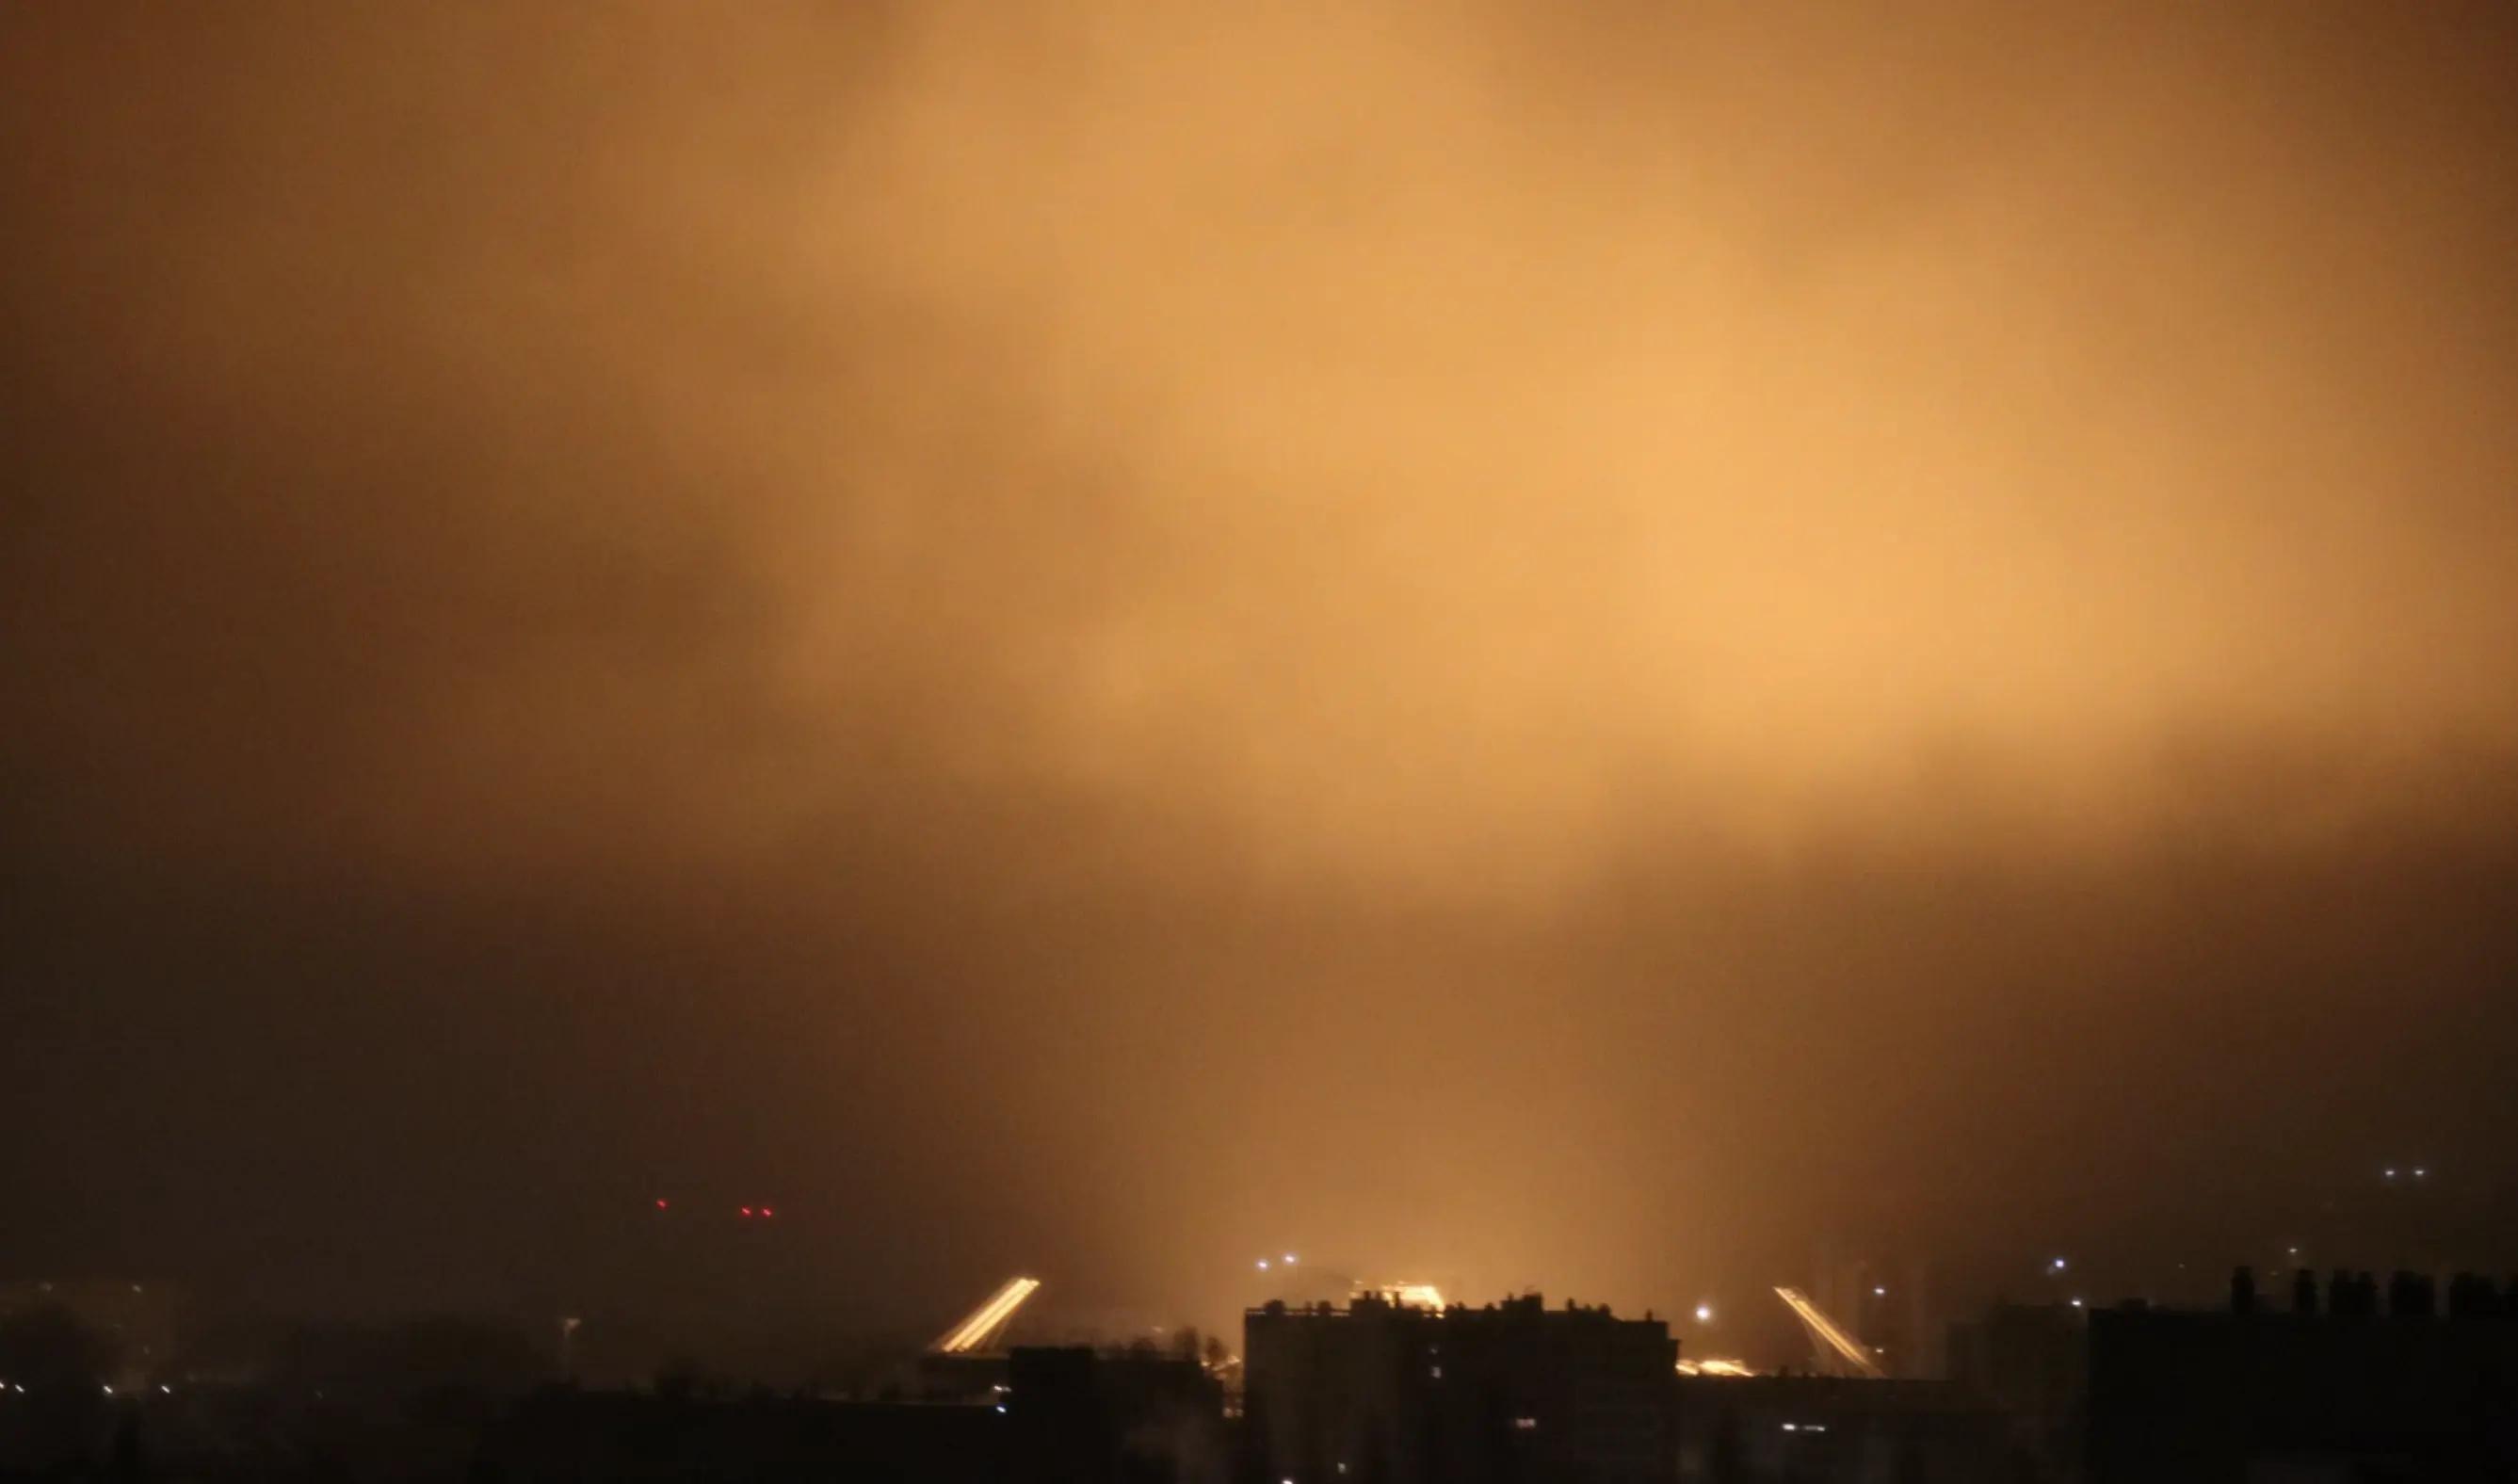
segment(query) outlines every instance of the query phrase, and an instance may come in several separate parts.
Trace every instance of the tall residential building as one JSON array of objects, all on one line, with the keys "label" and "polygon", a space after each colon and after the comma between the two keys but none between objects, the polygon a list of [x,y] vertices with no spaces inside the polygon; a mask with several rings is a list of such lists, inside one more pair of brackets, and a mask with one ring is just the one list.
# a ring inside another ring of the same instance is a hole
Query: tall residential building
[{"label": "tall residential building", "polygon": [[1550,1311],[1535,1293],[1475,1309],[1416,1307],[1367,1295],[1344,1307],[1273,1304],[1245,1313],[1244,1345],[1246,1424],[1260,1478],[1312,1484],[1665,1484],[1675,1476],[1675,1343],[1660,1319],[1619,1320],[1604,1307],[1566,1306]]}]

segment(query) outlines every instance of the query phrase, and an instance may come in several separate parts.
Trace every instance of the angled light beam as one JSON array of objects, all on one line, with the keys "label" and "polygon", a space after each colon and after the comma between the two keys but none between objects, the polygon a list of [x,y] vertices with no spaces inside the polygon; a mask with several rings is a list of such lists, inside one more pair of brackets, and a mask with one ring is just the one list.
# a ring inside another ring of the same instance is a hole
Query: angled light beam
[{"label": "angled light beam", "polygon": [[1017,1311],[1040,1286],[1039,1280],[1027,1277],[1015,1277],[1002,1286],[958,1325],[933,1343],[931,1350],[945,1354],[965,1354],[980,1348],[1002,1331]]},{"label": "angled light beam", "polygon": [[1841,1356],[1860,1374],[1875,1378],[1883,1377],[1885,1374],[1869,1351],[1795,1288],[1778,1287],[1775,1291],[1814,1338]]}]

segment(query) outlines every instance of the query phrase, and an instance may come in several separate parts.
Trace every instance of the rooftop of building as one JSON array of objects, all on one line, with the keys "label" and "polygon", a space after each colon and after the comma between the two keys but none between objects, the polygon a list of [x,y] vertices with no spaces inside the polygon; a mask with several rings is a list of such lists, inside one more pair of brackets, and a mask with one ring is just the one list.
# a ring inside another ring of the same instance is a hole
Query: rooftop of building
[{"label": "rooftop of building", "polygon": [[1251,1318],[1303,1318],[1332,1321],[1362,1319],[1406,1319],[1445,1322],[1473,1322],[1485,1320],[1528,1321],[1542,1318],[1557,1322],[1663,1325],[1664,1321],[1648,1310],[1642,1317],[1619,1318],[1608,1304],[1585,1305],[1568,1297],[1561,1306],[1550,1309],[1540,1293],[1529,1292],[1479,1305],[1456,1303],[1436,1306],[1398,1302],[1373,1294],[1358,1295],[1343,1306],[1325,1301],[1309,1304],[1290,1304],[1277,1299],[1244,1311]]}]

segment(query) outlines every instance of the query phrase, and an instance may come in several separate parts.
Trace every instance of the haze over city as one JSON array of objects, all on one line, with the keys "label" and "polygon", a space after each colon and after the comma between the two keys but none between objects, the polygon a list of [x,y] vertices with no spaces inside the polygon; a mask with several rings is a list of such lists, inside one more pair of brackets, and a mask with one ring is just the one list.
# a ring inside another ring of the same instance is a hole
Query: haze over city
[{"label": "haze over city", "polygon": [[1767,1292],[1833,1249],[1933,1262],[1966,1291],[2037,1293],[2049,1252],[2129,1293],[2384,1231],[2427,1261],[2510,1269],[2518,891],[2518,103],[2510,12],[2492,6],[14,6],[0,12],[0,386],[9,476],[0,563],[0,1270],[152,1277],[295,1311],[644,1308],[941,1331],[1011,1273],[1041,1275],[1043,1307],[1216,1324],[1271,1293],[1270,1253],[1485,1298],[1532,1286],[1676,1318],[1712,1301],[1750,1350],[1797,1342]]}]

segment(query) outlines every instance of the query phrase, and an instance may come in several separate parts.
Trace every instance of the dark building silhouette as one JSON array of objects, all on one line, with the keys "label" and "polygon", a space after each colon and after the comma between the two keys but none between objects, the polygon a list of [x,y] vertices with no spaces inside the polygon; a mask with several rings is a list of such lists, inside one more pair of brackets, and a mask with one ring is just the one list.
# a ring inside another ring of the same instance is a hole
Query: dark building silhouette
[{"label": "dark building silhouette", "polygon": [[2290,1312],[2176,1312],[2126,1308],[2092,1316],[2089,1327],[2088,1457],[2091,1484],[2286,1478],[2453,1480],[2518,1478],[2518,1327],[2480,1279],[2453,1284],[2451,1314],[2440,1316],[2429,1279],[2401,1273],[2388,1285],[2388,1312],[2377,1313],[2377,1284],[2366,1275],[2337,1275],[2320,1316],[2312,1288]]},{"label": "dark building silhouette", "polygon": [[1679,1444],[1676,1475],[1681,1484],[1814,1484],[1881,1480],[1903,1484],[1962,1484],[2006,1478],[2007,1437],[2001,1417],[1991,1407],[1947,1381],[1814,1376],[1693,1376],[1677,1380]]},{"label": "dark building silhouette", "polygon": [[1228,1484],[1234,1456],[1225,1433],[1223,1387],[1195,1359],[1145,1350],[1098,1351],[1088,1347],[1020,1347],[1011,1352],[1008,1410],[1022,1469],[1017,1477],[1037,1484]]},{"label": "dark building silhouette", "polygon": [[482,1427],[468,1476],[478,1482],[676,1480],[680,1484],[772,1480],[893,1480],[950,1484],[1229,1484],[1233,1455],[1226,1439],[1222,1388],[1194,1358],[1075,1348],[1018,1348],[1001,1359],[1006,1390],[988,1403],[862,1403],[762,1393],[732,1397],[664,1392],[585,1392],[563,1387],[544,1388]]},{"label": "dark building silhouette", "polygon": [[825,1479],[916,1480],[933,1484],[1000,1484],[1020,1478],[1010,1417],[989,1407],[849,1403],[769,1396],[716,1399],[628,1392],[585,1393],[555,1388],[533,1397],[485,1430],[468,1475],[477,1484],[577,1484],[581,1481],[742,1481]]},{"label": "dark building silhouette", "polygon": [[1245,1314],[1245,1423],[1258,1478],[1301,1484],[1501,1484],[1505,1481],[1582,1481],[1585,1484],[1663,1484],[1675,1476],[1675,1344],[1661,1320],[1619,1320],[1604,1307],[1546,1308],[1536,1294],[1482,1308],[1426,1309],[1360,1297],[1348,1307],[1269,1305]]},{"label": "dark building silhouette", "polygon": [[2084,1312],[2068,1305],[1997,1303],[1977,1319],[1952,1325],[1947,1349],[1951,1379],[1966,1397],[2001,1415],[2005,1436],[2005,1479],[2060,1476],[2076,1466],[2084,1451],[2082,1427],[2087,1376],[2088,1335]]},{"label": "dark building silhouette", "polygon": [[1012,1384],[1008,1353],[943,1354],[928,1352],[908,1364],[911,1375],[906,1396],[930,1404],[991,1405],[1003,1399]]}]

